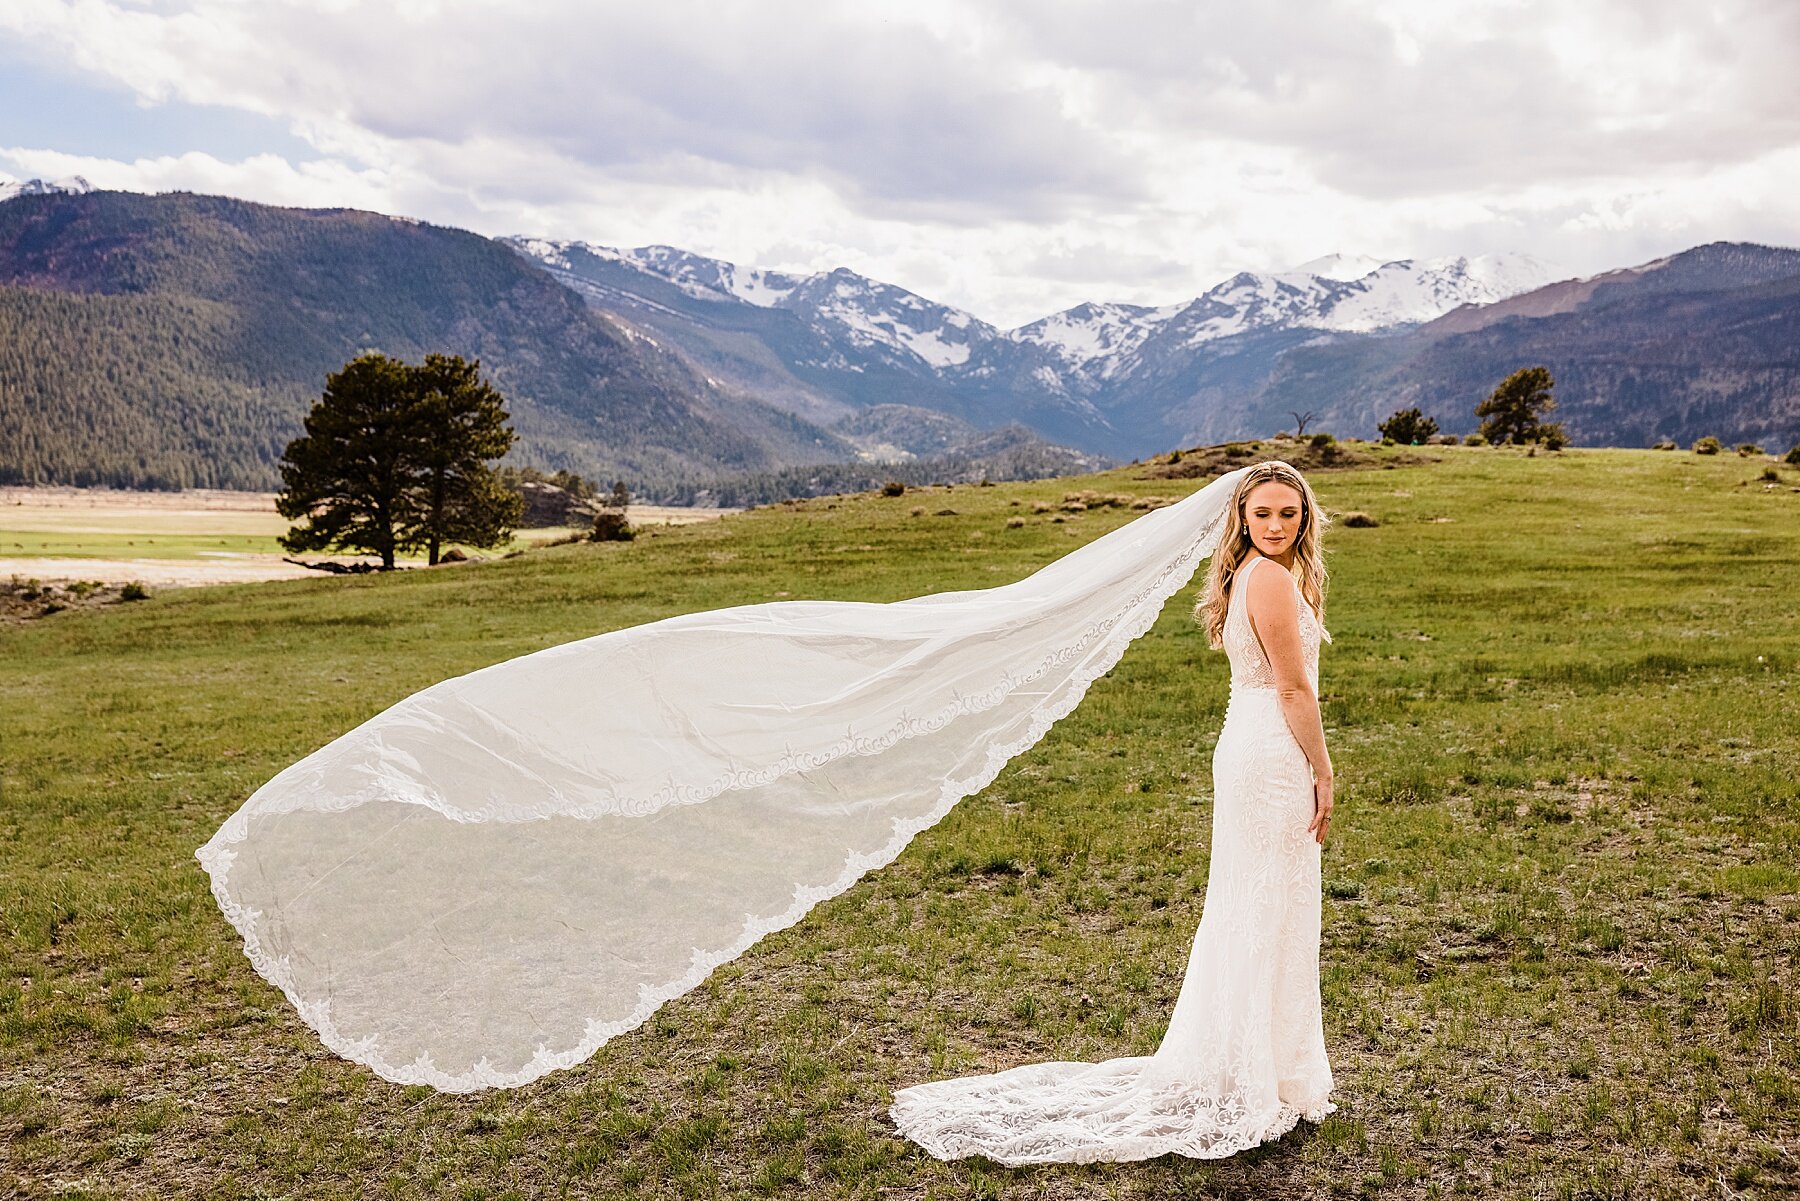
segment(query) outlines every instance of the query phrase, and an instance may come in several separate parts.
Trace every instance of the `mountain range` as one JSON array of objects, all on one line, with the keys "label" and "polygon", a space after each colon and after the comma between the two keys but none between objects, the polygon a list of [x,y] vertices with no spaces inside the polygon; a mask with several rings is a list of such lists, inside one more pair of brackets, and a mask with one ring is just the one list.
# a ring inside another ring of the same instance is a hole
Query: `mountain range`
[{"label": "mountain range", "polygon": [[520,437],[513,460],[629,482],[646,498],[705,495],[709,481],[735,479],[736,495],[762,494],[773,481],[862,479],[880,462],[910,461],[914,478],[953,462],[958,478],[1071,471],[1202,442],[1268,434],[1306,413],[1312,428],[1365,437],[1392,410],[1416,404],[1458,434],[1474,429],[1473,406],[1516,367],[1544,363],[1558,379],[1559,413],[1577,444],[1638,444],[1706,435],[1784,445],[1800,435],[1800,251],[1722,242],[1586,279],[1569,279],[1526,255],[1387,261],[1337,254],[1278,272],[1236,274],[1190,301],[1158,307],[1089,302],[1012,329],[846,269],[807,274],[756,269],[664,246],[623,249],[539,238],[498,238],[354,210],[286,209],[212,196],[94,191],[81,180],[0,184],[0,481],[265,488],[325,375],[364,348],[415,359],[430,349],[477,357],[508,399]]},{"label": "mountain range", "polygon": [[1194,367],[1254,352],[1265,371],[1284,348],[1328,333],[1368,334],[1416,325],[1462,305],[1495,301],[1538,286],[1553,274],[1541,263],[1522,255],[1396,261],[1372,265],[1335,255],[1280,274],[1239,273],[1187,303],[1160,307],[1088,303],[1006,331],[973,315],[842,268],[813,276],[763,271],[659,245],[625,251],[578,242],[510,237],[507,242],[607,313],[641,327],[702,367],[707,375],[814,420],[834,420],[869,404],[904,403],[952,414],[981,426],[1019,420],[1056,441],[1125,458],[1151,453],[1190,437]]}]

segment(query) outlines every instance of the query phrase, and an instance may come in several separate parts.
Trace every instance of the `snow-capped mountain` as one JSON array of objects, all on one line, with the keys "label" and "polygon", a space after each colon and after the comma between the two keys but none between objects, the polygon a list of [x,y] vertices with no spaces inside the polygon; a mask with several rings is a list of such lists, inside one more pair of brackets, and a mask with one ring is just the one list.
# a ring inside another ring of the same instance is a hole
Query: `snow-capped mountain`
[{"label": "snow-capped mountain", "polygon": [[[650,328],[744,390],[816,420],[875,404],[900,403],[953,414],[982,428],[1023,419],[1057,440],[1109,453],[1135,453],[1148,413],[1176,414],[1200,398],[1196,383],[1205,363],[1231,358],[1243,379],[1262,378],[1288,349],[1313,338],[1402,332],[1464,305],[1487,303],[1542,285],[1553,272],[1523,254],[1383,261],[1346,254],[1327,255],[1290,271],[1236,274],[1191,301],[1158,307],[1092,301],[1007,331],[966,312],[844,268],[810,275],[752,268],[666,246],[621,249],[573,241],[504,239],[607,311]],[[745,334],[761,342],[766,352],[747,354]]]},{"label": "snow-capped mountain", "polygon": [[1370,256],[1334,252],[1287,269],[1279,274],[1296,275],[1314,275],[1344,281],[1359,279],[1382,266],[1388,261]]},{"label": "snow-capped mountain", "polygon": [[[1161,332],[1176,335],[1189,346],[1268,328],[1311,329],[1366,333],[1423,323],[1464,304],[1484,304],[1541,286],[1553,277],[1550,268],[1526,255],[1392,261],[1351,279],[1310,272],[1260,274],[1243,272],[1215,286],[1167,321]],[[1328,271],[1346,270],[1347,256],[1332,256],[1322,262]]]},{"label": "snow-capped mountain", "polygon": [[1089,302],[1011,330],[1007,336],[1018,342],[1040,345],[1054,352],[1066,365],[1099,380],[1109,378],[1122,360],[1138,349],[1162,324],[1180,313],[1187,305],[1180,304],[1158,307],[1125,304]]},{"label": "snow-capped mountain", "polygon": [[749,268],[662,245],[624,250],[578,242],[510,238],[513,245],[547,265],[568,271],[571,250],[621,264],[672,284],[690,297],[724,303],[733,301],[794,312],[814,328],[908,364],[947,374],[970,368],[978,353],[1000,341],[1043,348],[1056,366],[1095,380],[1110,379],[1149,338],[1172,327],[1188,346],[1270,327],[1368,332],[1425,322],[1462,305],[1487,303],[1538,287],[1553,277],[1549,267],[1523,254],[1382,262],[1369,258],[1335,253],[1280,273],[1239,273],[1188,303],[1157,307],[1089,302],[1005,332],[965,312],[843,268],[826,273],[802,275]]},{"label": "snow-capped mountain", "polygon": [[661,245],[624,250],[581,242],[561,242],[542,239],[508,239],[513,245],[547,265],[566,271],[573,269],[574,257],[584,253],[597,261],[619,263],[674,285],[691,298],[721,303],[740,302],[758,307],[788,310],[822,333],[846,340],[851,346],[894,359],[895,363],[944,372],[968,364],[977,346],[1001,338],[999,331],[969,314],[843,268],[824,273],[801,275],[750,268]]},{"label": "snow-capped mountain", "polygon": [[96,190],[87,180],[80,176],[72,176],[57,180],[32,179],[27,181],[19,181],[0,175],[0,203],[19,196],[43,195],[60,193],[69,194],[81,194]]},{"label": "snow-capped mountain", "polygon": [[516,246],[544,263],[565,269],[571,266],[569,255],[572,250],[582,251],[598,259],[618,262],[665,279],[695,298],[714,300],[736,299],[765,308],[775,305],[796,289],[805,277],[747,268],[661,244],[623,250],[576,241],[555,241],[543,239],[507,239]]}]

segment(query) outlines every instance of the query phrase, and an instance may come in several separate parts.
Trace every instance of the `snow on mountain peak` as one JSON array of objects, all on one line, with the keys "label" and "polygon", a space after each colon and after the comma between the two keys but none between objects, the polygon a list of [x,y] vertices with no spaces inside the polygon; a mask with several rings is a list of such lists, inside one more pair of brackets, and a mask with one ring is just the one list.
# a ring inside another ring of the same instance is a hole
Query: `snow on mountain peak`
[{"label": "snow on mountain peak", "polygon": [[1352,289],[1321,314],[1320,327],[1346,331],[1365,332],[1386,327],[1428,321],[1463,304],[1486,304],[1541,286],[1556,277],[1549,266],[1524,254],[1507,253],[1470,258],[1458,256],[1424,260],[1400,260],[1388,263],[1349,284]]},{"label": "snow on mountain peak", "polygon": [[1214,287],[1191,304],[1177,322],[1190,346],[1258,329],[1303,328],[1349,332],[1367,332],[1428,321],[1464,304],[1492,302],[1540,286],[1555,277],[1549,267],[1527,255],[1509,253],[1483,256],[1392,260],[1361,271],[1372,259],[1333,254],[1288,272],[1265,274],[1243,272]]},{"label": "snow on mountain peak", "polygon": [[999,337],[997,330],[965,312],[932,302],[907,290],[869,278],[845,267],[806,276],[756,269],[662,245],[625,250],[576,242],[514,237],[510,242],[522,252],[555,269],[571,270],[569,251],[576,248],[604,261],[619,263],[671,284],[695,299],[726,304],[741,302],[759,307],[787,309],[828,338],[839,339],[860,351],[871,351],[939,371],[968,364],[979,345]]},{"label": "snow on mountain peak", "polygon": [[1005,336],[1014,341],[1038,345],[1053,353],[1069,366],[1082,371],[1098,363],[1097,375],[1106,379],[1124,357],[1137,349],[1160,325],[1185,309],[1185,304],[1154,307],[1128,304],[1087,302],[1009,331]]},{"label": "snow on mountain peak", "polygon": [[1383,266],[1385,261],[1365,255],[1351,255],[1335,252],[1288,269],[1278,274],[1295,275],[1312,275],[1340,281],[1350,281],[1359,279]]},{"label": "snow on mountain peak", "polygon": [[95,191],[94,187],[82,176],[72,176],[57,180],[32,179],[26,182],[0,176],[0,203],[18,196],[43,195],[59,193],[80,194]]}]

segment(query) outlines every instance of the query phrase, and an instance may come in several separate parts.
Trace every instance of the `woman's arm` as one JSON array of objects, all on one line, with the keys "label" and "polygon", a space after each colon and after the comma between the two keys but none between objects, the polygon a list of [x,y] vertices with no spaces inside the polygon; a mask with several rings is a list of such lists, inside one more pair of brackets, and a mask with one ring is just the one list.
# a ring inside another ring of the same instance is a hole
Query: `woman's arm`
[{"label": "woman's arm", "polygon": [[1302,603],[1290,573],[1278,566],[1275,570],[1264,569],[1250,573],[1245,583],[1248,591],[1245,597],[1252,625],[1272,669],[1283,717],[1313,769],[1315,777],[1315,814],[1307,829],[1323,844],[1333,804],[1334,773],[1326,745],[1319,704],[1310,681],[1299,624],[1298,604]]}]

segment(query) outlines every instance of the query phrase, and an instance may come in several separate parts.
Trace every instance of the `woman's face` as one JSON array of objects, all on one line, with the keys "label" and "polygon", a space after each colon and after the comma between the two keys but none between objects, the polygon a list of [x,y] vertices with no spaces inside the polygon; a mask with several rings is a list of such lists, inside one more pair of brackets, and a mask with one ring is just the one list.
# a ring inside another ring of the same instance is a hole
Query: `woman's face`
[{"label": "woman's face", "polygon": [[1303,499],[1300,493],[1288,484],[1271,480],[1257,485],[1246,496],[1244,508],[1244,524],[1253,545],[1265,556],[1289,561],[1291,551],[1300,532],[1303,512]]}]

